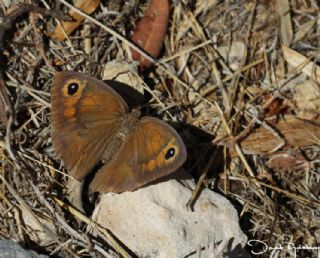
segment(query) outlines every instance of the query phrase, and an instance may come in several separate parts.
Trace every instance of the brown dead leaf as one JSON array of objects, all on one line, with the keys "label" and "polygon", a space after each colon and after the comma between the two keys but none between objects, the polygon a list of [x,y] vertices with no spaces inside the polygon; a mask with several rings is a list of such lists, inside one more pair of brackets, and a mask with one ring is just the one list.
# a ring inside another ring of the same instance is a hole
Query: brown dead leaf
[{"label": "brown dead leaf", "polygon": [[[320,137],[320,119],[319,117],[311,121],[299,119],[293,115],[287,115],[282,119],[274,123],[269,122],[270,126],[275,129],[284,140],[285,140],[286,144],[294,148],[308,146],[313,145],[319,141]],[[278,146],[279,147],[280,139],[274,135],[276,133],[264,127],[259,127],[240,142],[239,143],[242,149],[245,154],[268,154]],[[236,154],[232,147],[230,150],[231,155]]]},{"label": "brown dead leaf", "polygon": [[[169,4],[168,0],[152,0],[149,7],[146,12],[143,18],[139,21],[137,25],[134,33],[131,39],[142,49],[153,57],[157,58],[160,52],[166,33],[168,23],[169,13]],[[147,68],[151,65],[150,61],[142,57],[139,53],[134,50],[131,50],[132,55],[132,59],[140,61],[140,66],[142,69]]]},{"label": "brown dead leaf", "polygon": [[297,52],[292,49],[291,49],[284,45],[282,45],[282,49],[284,57],[284,58],[290,66],[298,71],[301,71],[308,76],[314,79],[318,82],[320,82],[320,67],[313,62],[311,62],[308,58]]},{"label": "brown dead leaf", "polygon": [[294,105],[294,104],[290,102],[290,100],[279,98],[281,97],[273,97],[272,94],[269,93],[262,96],[262,102],[260,106],[264,115],[264,117],[271,117],[277,115],[288,113],[288,112]]},{"label": "brown dead leaf", "polygon": [[315,82],[310,79],[306,80],[295,86],[295,94],[293,95],[293,99],[296,104],[296,115],[300,118],[306,119],[308,120],[312,120],[318,116],[320,111],[320,91],[319,87]]},{"label": "brown dead leaf", "polygon": [[266,163],[268,167],[274,170],[291,171],[297,171],[307,166],[307,161],[304,156],[303,156],[299,150],[294,151],[280,152],[272,155],[269,159],[267,163]]},{"label": "brown dead leaf", "polygon": [[[69,35],[80,26],[80,25],[84,19],[85,18],[81,15],[71,10],[68,14],[69,16],[73,18],[73,21],[69,22],[63,22],[61,23],[62,27],[58,24],[55,29],[53,33],[50,34],[50,37],[54,39],[60,40],[64,40],[67,36],[65,34]],[[76,0],[74,4],[77,8],[81,10],[87,14],[90,14],[96,10],[96,9],[99,5],[101,1],[102,0]]]}]

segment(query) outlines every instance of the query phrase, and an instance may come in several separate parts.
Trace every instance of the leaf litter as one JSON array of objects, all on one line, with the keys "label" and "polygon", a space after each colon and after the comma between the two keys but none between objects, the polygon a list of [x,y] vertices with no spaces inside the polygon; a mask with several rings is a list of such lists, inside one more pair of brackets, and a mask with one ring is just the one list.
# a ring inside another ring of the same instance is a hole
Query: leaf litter
[{"label": "leaf litter", "polygon": [[[117,61],[130,63],[132,48],[154,65],[139,74],[146,83],[143,87],[149,94],[149,111],[166,120],[179,122],[177,127],[188,147],[188,160],[184,166],[198,181],[198,188],[207,187],[228,197],[239,211],[240,225],[249,238],[264,241],[269,247],[284,246],[291,242],[297,245],[317,246],[319,237],[320,184],[319,167],[319,48],[319,3],[315,1],[209,1],[173,1],[170,5],[169,20],[163,44],[156,51],[159,57],[131,43],[136,27],[151,1],[92,1],[96,5],[85,19],[72,18],[78,21],[76,28],[63,34],[63,40],[51,39],[48,33],[61,24],[63,18],[81,17],[73,5],[63,0],[56,1],[46,0],[37,1],[38,7],[30,7],[33,1],[0,1],[1,16],[0,33],[1,53],[0,100],[1,138],[0,143],[1,165],[0,179],[2,186],[0,193],[1,239],[9,238],[21,243],[26,247],[59,257],[89,257],[97,255],[130,257],[128,250],[106,230],[98,226],[85,215],[72,208],[65,198],[67,173],[55,155],[51,144],[50,91],[53,73],[58,70],[74,70],[91,74],[101,79],[107,63]],[[101,239],[94,238],[84,225],[89,225],[100,232]],[[313,250],[297,250],[300,257],[316,256]],[[16,10],[17,18],[7,19]],[[283,250],[283,256],[290,255],[290,250]],[[248,246],[249,251],[260,247]]]}]

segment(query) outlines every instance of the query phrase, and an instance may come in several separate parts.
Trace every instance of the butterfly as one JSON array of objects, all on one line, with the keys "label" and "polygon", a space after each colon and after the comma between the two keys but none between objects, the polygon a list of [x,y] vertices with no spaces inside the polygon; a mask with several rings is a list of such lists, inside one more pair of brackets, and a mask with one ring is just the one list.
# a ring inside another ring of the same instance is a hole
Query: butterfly
[{"label": "butterfly", "polygon": [[63,160],[66,167],[74,178],[81,181],[100,163],[101,165],[90,184],[92,190],[102,192],[121,192],[134,190],[146,184],[175,171],[185,162],[187,155],[185,144],[179,135],[171,126],[159,119],[147,116],[140,117],[140,108],[130,109],[122,97],[107,84],[91,76],[76,72],[56,72],[51,93],[52,109],[52,141],[58,156]]}]

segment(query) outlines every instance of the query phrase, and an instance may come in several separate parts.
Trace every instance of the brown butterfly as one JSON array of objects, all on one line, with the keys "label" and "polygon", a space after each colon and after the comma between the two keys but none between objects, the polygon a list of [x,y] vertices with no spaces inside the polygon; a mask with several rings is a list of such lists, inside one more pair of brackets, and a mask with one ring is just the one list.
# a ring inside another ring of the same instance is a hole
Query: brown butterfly
[{"label": "brown butterfly", "polygon": [[186,158],[186,148],[181,138],[173,128],[161,120],[147,116],[140,118],[140,109],[133,109],[130,113],[126,101],[108,85],[90,76],[75,72],[59,72],[55,75],[52,93],[52,141],[57,153],[63,160],[66,167],[71,170],[71,175],[80,181],[101,161],[103,165],[97,172],[90,186],[93,190],[101,192],[120,192],[133,190],[158,178],[173,172],[183,164]]}]

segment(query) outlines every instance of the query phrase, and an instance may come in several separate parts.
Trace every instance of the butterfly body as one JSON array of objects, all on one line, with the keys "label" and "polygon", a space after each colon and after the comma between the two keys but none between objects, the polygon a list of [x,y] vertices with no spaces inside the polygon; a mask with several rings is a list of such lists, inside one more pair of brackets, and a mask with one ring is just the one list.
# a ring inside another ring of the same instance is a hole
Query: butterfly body
[{"label": "butterfly body", "polygon": [[137,125],[139,121],[140,113],[141,115],[140,109],[136,108],[138,109],[133,109],[131,112],[124,115],[121,120],[122,122],[120,127],[116,134],[115,134],[111,140],[110,144],[106,148],[102,155],[102,159],[101,160],[103,164],[106,164],[111,161],[116,154],[120,150],[123,145],[123,144],[127,138]]},{"label": "butterfly body", "polygon": [[90,76],[74,72],[61,72],[56,74],[52,91],[52,139],[57,153],[63,160],[67,168],[71,170],[71,175],[81,181],[92,169],[100,161],[104,164],[96,174],[91,184],[94,190],[102,192],[120,192],[132,190],[176,170],[186,160],[186,149],[182,140],[172,127],[160,120],[152,117],[140,117],[140,109],[134,109],[130,112],[126,103],[110,86]]}]

